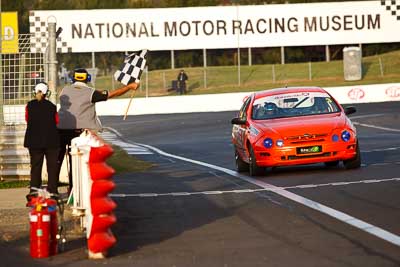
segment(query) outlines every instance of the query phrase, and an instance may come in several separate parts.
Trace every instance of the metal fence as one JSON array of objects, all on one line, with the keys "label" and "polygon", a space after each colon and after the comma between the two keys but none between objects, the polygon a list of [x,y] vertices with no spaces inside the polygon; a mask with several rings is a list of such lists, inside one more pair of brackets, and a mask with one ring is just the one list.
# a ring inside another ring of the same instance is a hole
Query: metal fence
[{"label": "metal fence", "polygon": [[[289,64],[250,65],[234,66],[213,66],[204,68],[198,67],[184,68],[189,78],[187,82],[187,89],[189,94],[225,93],[243,91],[259,90],[285,86],[318,86],[327,87],[353,85],[347,81],[344,76],[344,62],[340,60],[328,62],[309,62]],[[397,81],[400,77],[400,53],[396,52],[386,54],[368,57],[362,59],[362,80],[354,82],[361,83],[388,83]],[[169,69],[167,70],[159,70],[145,71],[141,79],[141,85],[137,96],[145,97],[171,95],[178,94],[173,87],[180,69]],[[114,81],[112,73],[106,76],[98,76],[96,80],[96,88],[101,89],[116,88],[122,85]]]},{"label": "metal fence", "polygon": [[30,46],[31,34],[20,34],[18,37],[18,54],[1,54],[0,81],[0,125],[20,124],[24,124],[24,108],[26,104],[32,97],[34,86],[38,81],[44,81],[44,55],[41,53],[31,53]]}]

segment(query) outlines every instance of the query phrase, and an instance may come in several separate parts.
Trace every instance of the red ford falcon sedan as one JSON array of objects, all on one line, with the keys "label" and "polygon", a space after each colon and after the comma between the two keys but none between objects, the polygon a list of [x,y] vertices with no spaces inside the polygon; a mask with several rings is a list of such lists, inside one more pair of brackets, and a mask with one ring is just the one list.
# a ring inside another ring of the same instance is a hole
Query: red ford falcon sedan
[{"label": "red ford falcon sedan", "polygon": [[235,156],[237,171],[242,172],[248,171],[251,176],[263,174],[266,167],[297,165],[323,163],[329,167],[337,166],[341,160],[346,169],[359,168],[361,164],[360,151],[355,127],[347,116],[357,111],[354,107],[343,108],[329,93],[319,87],[302,87],[298,88],[282,88],[263,91],[255,93],[245,99],[237,117],[232,119],[232,140],[235,150]]}]

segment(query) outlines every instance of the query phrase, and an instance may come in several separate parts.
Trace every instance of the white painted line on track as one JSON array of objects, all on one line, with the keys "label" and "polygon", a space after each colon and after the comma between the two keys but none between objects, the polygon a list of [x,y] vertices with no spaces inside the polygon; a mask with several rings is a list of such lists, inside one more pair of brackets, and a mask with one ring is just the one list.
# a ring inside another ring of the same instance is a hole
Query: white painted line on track
[{"label": "white painted line on track", "polygon": [[351,120],[356,119],[369,118],[374,117],[387,116],[387,114],[386,114],[380,113],[382,114],[371,114],[365,115],[351,116],[349,117]]},{"label": "white painted line on track", "polygon": [[150,150],[142,146],[135,144],[128,143],[120,140],[116,133],[112,132],[101,132],[100,134],[101,138],[110,143],[120,147],[129,155],[139,155],[154,154]]},{"label": "white painted line on track", "polygon": [[[235,193],[253,193],[265,191],[275,192],[277,190],[269,188],[265,188],[255,189],[245,188],[247,189],[241,189],[218,191],[206,191],[184,192],[158,193],[138,193],[132,194],[122,193],[111,193],[110,196],[113,197],[119,197],[123,198],[128,197],[153,197],[176,196],[182,196],[205,195],[215,195]],[[320,184],[309,184],[290,186],[282,187],[278,187],[277,186],[278,190],[297,189],[304,189],[325,187],[334,186],[340,186],[360,184],[380,183],[385,182],[400,182],[400,178],[389,178],[387,179],[376,179],[356,181],[346,182],[339,182]],[[239,186],[237,183],[232,183],[234,184]]]},{"label": "white painted line on track", "polygon": [[380,152],[389,151],[395,151],[400,149],[400,147],[391,147],[387,148],[377,149],[365,150],[361,150],[362,153]]},{"label": "white painted line on track", "polygon": [[[383,127],[375,125],[361,123],[359,122],[354,122],[353,120],[353,124],[356,125],[372,128],[388,131],[395,132],[400,132],[400,129],[398,129]],[[400,149],[400,147],[388,147],[390,148],[377,149],[373,149],[369,150],[361,151],[363,153],[377,152],[388,151],[394,151]],[[350,118],[351,120],[358,119],[368,118],[375,117],[385,116],[388,114],[368,114],[370,115],[351,116]]]},{"label": "white painted line on track", "polygon": [[352,123],[357,126],[361,126],[366,127],[373,128],[381,130],[389,131],[394,132],[400,132],[400,129],[389,128],[387,127],[383,127],[375,125],[361,123],[355,122]]},{"label": "white painted line on track", "polygon": [[[396,235],[385,230],[351,216],[345,213],[336,210],[317,202],[295,194],[282,188],[240,174],[235,171],[226,168],[203,162],[167,153],[157,148],[148,145],[135,143],[138,145],[149,148],[151,150],[161,155],[177,159],[188,162],[220,171],[268,190],[273,191],[277,194],[303,205],[323,213],[371,234],[398,246],[400,246],[400,236]],[[111,128],[107,128],[120,136],[122,136],[119,132]]]}]

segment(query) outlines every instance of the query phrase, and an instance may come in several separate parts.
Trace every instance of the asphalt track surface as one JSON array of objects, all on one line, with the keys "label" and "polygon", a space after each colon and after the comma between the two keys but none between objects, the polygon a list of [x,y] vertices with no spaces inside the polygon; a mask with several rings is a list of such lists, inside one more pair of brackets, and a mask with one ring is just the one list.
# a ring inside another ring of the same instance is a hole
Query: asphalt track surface
[{"label": "asphalt track surface", "polygon": [[[81,249],[72,249],[49,260],[40,261],[40,266],[223,266],[400,266],[400,127],[400,102],[355,105],[358,111],[350,117],[357,127],[362,156],[362,167],[357,170],[345,170],[342,165],[334,168],[327,168],[320,164],[297,167],[284,167],[268,170],[265,176],[247,180],[248,174],[235,175],[230,119],[235,116],[233,112],[129,116],[124,122],[121,117],[102,117],[103,125],[117,130],[125,144],[134,143],[145,144],[165,152],[161,154],[149,148],[150,154],[141,154],[136,157],[153,162],[155,166],[146,172],[114,176],[117,186],[113,193],[118,206],[116,213],[119,222],[112,228],[119,242],[111,251],[108,259],[94,262],[85,260],[85,251]],[[283,188],[284,195],[268,189],[276,187]],[[340,214],[347,214],[351,219],[340,221]],[[368,224],[365,230],[352,225]],[[294,196],[301,201],[295,201],[289,197]],[[369,229],[373,229],[377,235],[369,233]],[[328,212],[323,214],[324,207],[328,207]],[[212,165],[204,167],[204,162]]]},{"label": "asphalt track surface", "polygon": [[[392,243],[270,191],[250,191],[261,187],[219,171],[155,153],[141,158],[157,159],[158,166],[154,173],[118,189],[114,192],[133,195],[115,199],[124,207],[136,206],[136,213],[131,220],[136,228],[139,247],[128,253],[141,265],[168,266],[365,266],[400,266],[400,246]],[[292,188],[287,190],[387,231],[395,236],[400,236],[400,179],[400,158],[400,102],[356,105],[358,110],[352,117],[357,126],[361,147],[363,164],[361,169],[348,171],[341,166],[329,170],[320,164],[268,170],[266,176],[256,179],[278,187]],[[233,149],[230,141],[231,131],[230,120],[236,112],[133,116],[124,121],[120,118],[108,117],[102,119],[104,125],[117,129],[126,140],[149,145],[171,154],[234,170]],[[142,193],[156,193],[153,197],[140,197],[134,196]],[[135,237],[122,237],[125,232],[121,230],[122,240],[129,240]],[[234,190],[243,190],[242,193],[228,193]],[[121,209],[120,217],[125,217]],[[157,178],[157,172],[163,173]]]}]

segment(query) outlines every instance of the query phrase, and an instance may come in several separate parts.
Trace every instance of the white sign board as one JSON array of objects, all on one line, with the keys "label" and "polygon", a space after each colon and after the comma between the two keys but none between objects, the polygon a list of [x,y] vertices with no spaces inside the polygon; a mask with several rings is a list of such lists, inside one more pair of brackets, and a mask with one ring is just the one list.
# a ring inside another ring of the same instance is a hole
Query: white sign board
[{"label": "white sign board", "polygon": [[34,49],[43,50],[43,45],[46,41],[45,33],[48,19],[56,18],[57,26],[64,28],[58,43],[59,52],[137,51],[141,49],[158,50],[207,49],[246,47],[270,47],[349,44],[400,42],[398,31],[400,27],[400,1],[385,1],[366,1],[322,3],[265,5],[175,8],[91,10],[35,11],[30,11],[30,32],[36,36],[32,39]]}]

